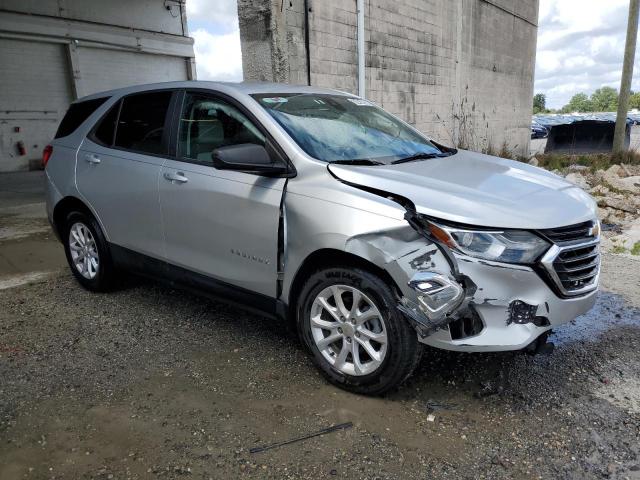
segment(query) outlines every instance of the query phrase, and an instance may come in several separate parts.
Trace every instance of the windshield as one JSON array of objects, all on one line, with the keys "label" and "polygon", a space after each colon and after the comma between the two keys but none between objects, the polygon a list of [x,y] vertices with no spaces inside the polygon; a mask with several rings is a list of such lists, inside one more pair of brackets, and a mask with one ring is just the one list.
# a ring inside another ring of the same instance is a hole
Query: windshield
[{"label": "windshield", "polygon": [[260,104],[287,132],[300,147],[310,156],[326,162],[388,164],[400,161],[415,160],[450,154],[432,143],[426,138],[380,108],[363,99],[331,94],[258,94],[252,95]]}]

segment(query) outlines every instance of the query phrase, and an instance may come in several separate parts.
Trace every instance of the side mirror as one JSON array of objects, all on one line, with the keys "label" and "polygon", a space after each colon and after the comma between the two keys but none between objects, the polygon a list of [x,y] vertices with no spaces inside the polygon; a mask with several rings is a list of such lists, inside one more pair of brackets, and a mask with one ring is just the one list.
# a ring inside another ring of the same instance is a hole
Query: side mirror
[{"label": "side mirror", "polygon": [[280,161],[274,161],[265,147],[261,145],[246,143],[244,144],[232,145],[223,147],[213,150],[212,155],[213,164],[216,169],[242,171],[266,174],[279,174],[286,173],[287,169],[286,165]]}]

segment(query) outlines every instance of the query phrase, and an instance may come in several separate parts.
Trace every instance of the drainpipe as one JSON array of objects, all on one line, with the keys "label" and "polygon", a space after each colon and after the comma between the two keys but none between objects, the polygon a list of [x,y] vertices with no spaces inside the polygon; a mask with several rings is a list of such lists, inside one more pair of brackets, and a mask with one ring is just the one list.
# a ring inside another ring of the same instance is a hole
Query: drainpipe
[{"label": "drainpipe", "polygon": [[364,23],[365,19],[364,12],[364,0],[357,0],[357,48],[358,70],[358,94],[360,97],[365,98],[365,87],[366,83],[365,74],[365,30]]},{"label": "drainpipe", "polygon": [[309,14],[310,6],[308,0],[304,0],[304,21],[305,27],[304,36],[305,46],[307,78],[307,82],[310,87],[312,83],[311,80],[311,68],[310,61],[311,63],[310,54],[310,40],[309,29],[310,25]]}]

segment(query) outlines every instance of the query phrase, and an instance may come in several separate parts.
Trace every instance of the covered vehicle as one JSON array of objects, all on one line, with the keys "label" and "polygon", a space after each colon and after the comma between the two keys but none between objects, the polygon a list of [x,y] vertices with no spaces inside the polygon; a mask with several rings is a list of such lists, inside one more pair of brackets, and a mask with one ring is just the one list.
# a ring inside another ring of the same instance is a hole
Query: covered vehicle
[{"label": "covered vehicle", "polygon": [[550,330],[588,311],[595,302],[600,267],[599,232],[595,203],[584,191],[560,177],[534,166],[443,146],[367,100],[344,93],[312,87],[258,83],[175,82],[126,88],[90,96],[73,103],[46,155],[47,208],[50,221],[64,245],[71,271],[84,287],[97,291],[109,290],[120,271],[132,271],[232,301],[248,308],[293,321],[314,362],[331,382],[357,393],[380,394],[401,384],[418,365],[424,345],[466,352],[518,350],[543,345]]}]

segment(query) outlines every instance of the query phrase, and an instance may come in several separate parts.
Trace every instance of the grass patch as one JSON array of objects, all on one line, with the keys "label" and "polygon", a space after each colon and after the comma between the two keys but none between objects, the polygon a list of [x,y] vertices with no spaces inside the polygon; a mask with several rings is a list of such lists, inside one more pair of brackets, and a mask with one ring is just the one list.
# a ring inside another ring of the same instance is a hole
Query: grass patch
[{"label": "grass patch", "polygon": [[557,154],[552,153],[535,155],[539,162],[539,166],[551,170],[562,170],[567,168],[572,165],[580,165],[588,167],[593,174],[598,170],[606,170],[611,166],[617,164],[640,165],[640,152],[635,150],[631,150],[618,154],[589,154],[579,155]]},{"label": "grass patch", "polygon": [[617,245],[613,247],[612,252],[612,253],[617,254],[622,254],[627,252],[627,249],[622,246],[618,245]]},{"label": "grass patch", "polygon": [[631,254],[633,255],[640,256],[640,242],[636,242],[633,246],[631,250]]}]

